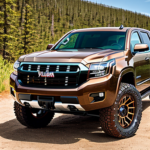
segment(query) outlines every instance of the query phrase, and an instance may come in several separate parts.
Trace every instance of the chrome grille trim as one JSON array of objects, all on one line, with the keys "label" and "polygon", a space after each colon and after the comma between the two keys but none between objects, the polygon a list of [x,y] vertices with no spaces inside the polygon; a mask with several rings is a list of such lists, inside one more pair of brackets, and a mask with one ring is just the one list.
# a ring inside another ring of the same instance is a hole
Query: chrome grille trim
[{"label": "chrome grille trim", "polygon": [[50,67],[50,65],[47,65],[46,72],[48,72]]},{"label": "chrome grille trim", "polygon": [[22,66],[22,70],[26,71],[25,70],[33,72],[31,71],[37,71],[52,72],[76,72],[80,71],[80,69],[79,65],[43,65],[45,64],[41,65],[23,64]]},{"label": "chrome grille trim", "polygon": [[31,65],[28,66],[28,71],[31,71]]},{"label": "chrome grille trim", "polygon": [[40,71],[40,65],[38,65],[37,70],[38,71]]},{"label": "chrome grille trim", "polygon": [[56,72],[59,72],[59,66],[56,67]]},{"label": "chrome grille trim", "polygon": [[67,66],[67,70],[65,71],[69,72],[70,70],[70,66]]}]

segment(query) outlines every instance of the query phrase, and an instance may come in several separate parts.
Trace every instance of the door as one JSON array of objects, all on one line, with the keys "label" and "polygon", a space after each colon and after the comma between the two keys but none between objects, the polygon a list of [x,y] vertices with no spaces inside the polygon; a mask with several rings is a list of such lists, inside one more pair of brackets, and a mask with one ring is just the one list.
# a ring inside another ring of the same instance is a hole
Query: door
[{"label": "door", "polygon": [[134,52],[134,46],[137,44],[143,43],[143,39],[139,33],[138,31],[134,31],[131,36],[131,50],[133,53],[134,54],[133,59],[135,71],[136,83],[136,87],[139,92],[144,90],[149,87],[149,74],[150,76],[149,67],[149,51],[145,50],[147,51],[138,52]]},{"label": "door", "polygon": [[[146,31],[142,30],[144,31],[140,31],[141,37],[142,35],[143,43],[148,45],[149,47],[149,51],[148,49],[145,53],[147,54],[147,59],[149,59],[149,63],[148,67],[145,68],[148,70],[149,70],[149,74],[148,81],[149,79],[148,83],[150,86],[150,33]],[[148,85],[148,87],[149,87],[149,86]]]}]

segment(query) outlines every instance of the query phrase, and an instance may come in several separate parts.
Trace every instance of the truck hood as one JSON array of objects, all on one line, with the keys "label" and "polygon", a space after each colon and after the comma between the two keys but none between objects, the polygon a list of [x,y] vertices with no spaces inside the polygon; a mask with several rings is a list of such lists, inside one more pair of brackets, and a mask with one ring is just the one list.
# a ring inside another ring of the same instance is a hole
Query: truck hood
[{"label": "truck hood", "polygon": [[102,61],[103,59],[105,61],[114,58],[124,56],[124,51],[107,50],[88,49],[84,51],[79,50],[77,51],[51,51],[47,50],[38,52],[36,52],[29,54],[21,56],[19,59],[20,62],[60,62],[64,63],[68,62],[81,63],[81,62],[85,64],[89,63],[98,62]]}]

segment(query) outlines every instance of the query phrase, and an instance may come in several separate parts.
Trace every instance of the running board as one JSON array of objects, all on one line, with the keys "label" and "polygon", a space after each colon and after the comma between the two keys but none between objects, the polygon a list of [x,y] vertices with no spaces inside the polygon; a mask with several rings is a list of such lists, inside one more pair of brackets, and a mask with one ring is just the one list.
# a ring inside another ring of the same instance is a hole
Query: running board
[{"label": "running board", "polygon": [[[148,96],[150,96],[150,91],[148,91],[143,94],[141,96],[142,99],[146,98]],[[149,98],[150,98],[150,97],[149,97]]]}]

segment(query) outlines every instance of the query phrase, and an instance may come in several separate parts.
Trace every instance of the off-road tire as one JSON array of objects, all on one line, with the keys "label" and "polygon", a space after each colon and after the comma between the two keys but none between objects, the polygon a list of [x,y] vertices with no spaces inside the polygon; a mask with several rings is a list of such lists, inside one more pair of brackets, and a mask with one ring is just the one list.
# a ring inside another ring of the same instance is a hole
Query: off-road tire
[{"label": "off-road tire", "polygon": [[[140,94],[134,86],[130,84],[122,83],[121,83],[120,87],[115,103],[110,107],[102,109],[99,111],[100,119],[100,124],[102,128],[105,132],[107,134],[114,137],[121,138],[126,138],[130,137],[134,135],[138,129],[141,120],[142,114],[142,105],[141,96]],[[124,94],[128,94],[132,95],[135,101],[135,113],[134,118],[130,126],[126,128],[124,128],[119,124],[118,119],[118,113],[119,101]]]},{"label": "off-road tire", "polygon": [[31,108],[25,107],[20,105],[19,103],[15,102],[14,103],[14,112],[18,121],[23,125],[28,127],[29,128],[41,128],[47,126],[53,118],[54,114],[53,112],[46,112],[41,118],[37,118],[33,116],[31,112]]}]

